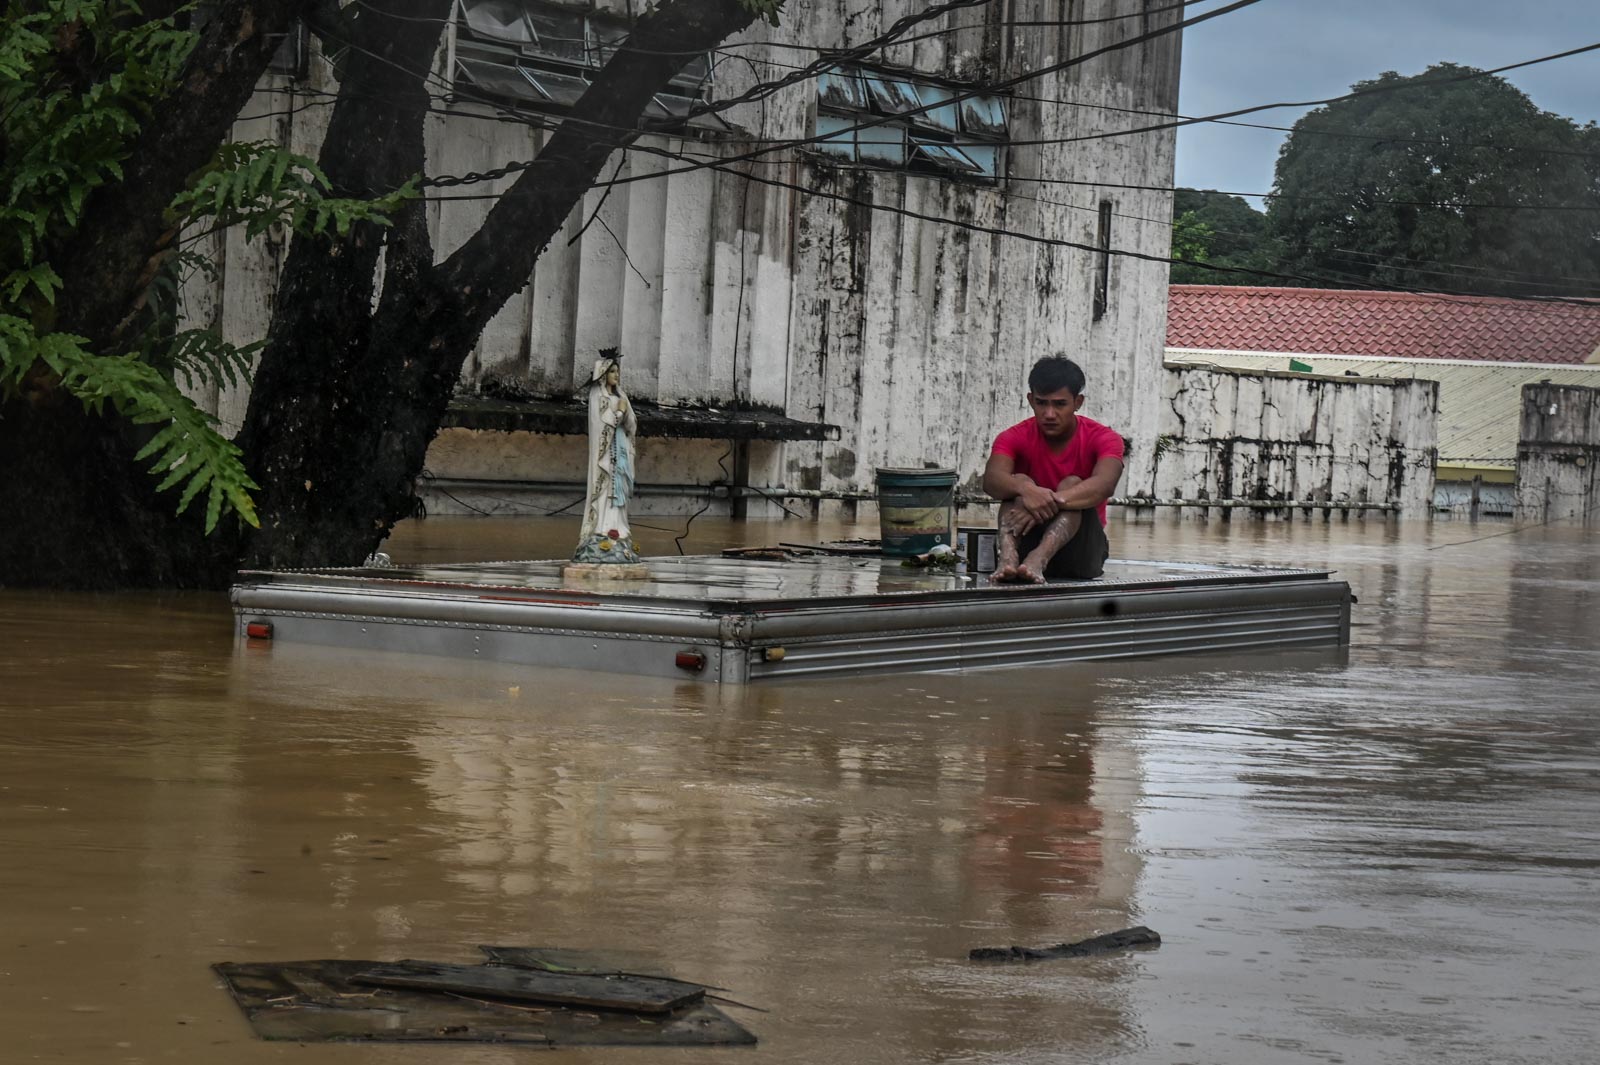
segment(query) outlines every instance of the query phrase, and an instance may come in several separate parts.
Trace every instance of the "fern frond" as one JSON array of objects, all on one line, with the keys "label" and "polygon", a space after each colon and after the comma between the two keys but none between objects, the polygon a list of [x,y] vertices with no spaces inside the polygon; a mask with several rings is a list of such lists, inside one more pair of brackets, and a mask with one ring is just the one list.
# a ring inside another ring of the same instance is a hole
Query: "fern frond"
[{"label": "fern frond", "polygon": [[250,240],[276,225],[287,225],[298,233],[319,234],[331,229],[342,237],[359,221],[388,226],[391,213],[416,194],[414,182],[386,196],[369,200],[329,196],[330,182],[314,161],[270,142],[231,142],[220,147],[211,164],[203,170],[193,186],[178,196],[171,206],[174,223],[186,224],[204,218],[222,226],[243,225]]},{"label": "fern frond", "polygon": [[249,491],[259,488],[245,471],[240,450],[216,430],[216,419],[200,409],[158,368],[134,356],[102,356],[86,351],[83,338],[64,333],[36,334],[30,322],[14,315],[0,314],[0,388],[14,388],[34,366],[42,362],[59,377],[62,387],[92,410],[101,410],[108,403],[135,424],[161,426],[135,457],[135,461],[151,460],[150,473],[164,475],[157,491],[167,491],[182,485],[177,512],[181,513],[203,492],[207,496],[206,533],[214,530],[225,507],[251,526],[260,524]]}]

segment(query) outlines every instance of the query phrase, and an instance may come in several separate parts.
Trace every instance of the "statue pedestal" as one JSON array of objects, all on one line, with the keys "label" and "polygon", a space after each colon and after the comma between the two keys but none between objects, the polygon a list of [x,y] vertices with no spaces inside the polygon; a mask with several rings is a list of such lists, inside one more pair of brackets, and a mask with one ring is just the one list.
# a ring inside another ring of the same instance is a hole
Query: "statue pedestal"
[{"label": "statue pedestal", "polygon": [[568,562],[562,568],[562,576],[587,580],[604,581],[627,580],[649,580],[650,574],[647,566],[639,563],[602,563]]}]

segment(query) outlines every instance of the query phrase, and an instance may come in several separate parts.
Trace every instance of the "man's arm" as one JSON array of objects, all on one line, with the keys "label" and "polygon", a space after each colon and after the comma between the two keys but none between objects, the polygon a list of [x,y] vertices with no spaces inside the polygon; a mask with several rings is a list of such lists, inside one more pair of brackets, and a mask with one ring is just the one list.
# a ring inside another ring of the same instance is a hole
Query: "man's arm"
[{"label": "man's arm", "polygon": [[1027,475],[1016,472],[1014,456],[996,451],[989,458],[982,481],[984,490],[989,496],[1002,502],[1016,498],[1025,511],[1037,522],[1049,521],[1062,507],[1052,490],[1038,485]]},{"label": "man's arm", "polygon": [[1113,495],[1124,470],[1123,459],[1112,456],[1102,456],[1097,461],[1089,477],[1076,484],[1054,493],[1055,500],[1062,510],[1087,510],[1097,507]]}]

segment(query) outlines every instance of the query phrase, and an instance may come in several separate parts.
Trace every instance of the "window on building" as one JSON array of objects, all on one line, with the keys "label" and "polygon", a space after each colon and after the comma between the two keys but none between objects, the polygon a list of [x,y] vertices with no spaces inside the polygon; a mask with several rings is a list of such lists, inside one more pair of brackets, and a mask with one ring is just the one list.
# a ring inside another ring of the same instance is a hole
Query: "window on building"
[{"label": "window on building", "polygon": [[307,27],[304,22],[296,22],[282,35],[282,39],[269,63],[269,72],[299,79],[307,78],[309,63],[309,35]]},{"label": "window on building", "polygon": [[1096,246],[1097,250],[1094,276],[1093,317],[1098,322],[1108,310],[1109,288],[1109,276],[1111,260],[1111,230],[1113,214],[1113,203],[1107,200],[1099,203]]},{"label": "window on building", "polygon": [[[816,151],[825,156],[876,167],[953,175],[985,182],[998,181],[1003,172],[1003,150],[1008,136],[1004,98],[984,95],[957,100],[962,90],[893,73],[858,67],[840,67],[817,78]],[[852,128],[884,117],[892,120],[856,130]]]},{"label": "window on building", "polygon": [[[626,23],[535,0],[460,0],[455,28],[454,91],[467,98],[489,98],[541,110],[570,108],[629,35]],[[708,56],[697,56],[669,83],[668,90],[655,96],[644,118],[654,127],[685,126],[701,130],[720,131],[732,128],[714,116],[687,117],[692,106],[709,98],[711,69]]]}]

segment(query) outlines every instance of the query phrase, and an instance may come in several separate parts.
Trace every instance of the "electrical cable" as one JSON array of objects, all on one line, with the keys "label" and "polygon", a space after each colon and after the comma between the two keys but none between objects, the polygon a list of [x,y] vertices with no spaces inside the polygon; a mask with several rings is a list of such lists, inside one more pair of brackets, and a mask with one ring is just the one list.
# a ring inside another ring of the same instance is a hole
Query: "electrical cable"
[{"label": "electrical cable", "polygon": [[1543,521],[1515,527],[1479,537],[1433,545],[1427,548],[1428,552],[1451,547],[1478,543],[1548,526],[1558,521],[1583,520],[1600,509],[1600,501],[1596,501],[1574,518],[1548,518]]},{"label": "electrical cable", "polygon": [[[681,533],[674,540],[675,548],[680,556],[684,555],[682,541],[689,536],[694,521],[708,510],[714,502],[714,496],[710,496],[701,508],[689,516]],[[732,453],[731,443],[717,461],[723,475],[724,483],[732,485],[732,475],[726,465],[726,459],[730,457]]]},{"label": "electrical cable", "polygon": [[[1316,284],[1328,279],[1301,274],[1194,262],[1122,248],[1110,248],[1053,237],[1019,232],[957,219],[931,215],[892,205],[878,203],[754,174],[746,179],[775,187],[787,188],[813,196],[842,202],[869,209],[999,237],[1007,237],[1047,246],[1060,247],[1159,263],[1195,266],[1223,273],[1268,277]],[[1561,297],[1505,296],[1492,298],[1510,299],[1539,304],[1570,304],[1592,309],[1595,301]],[[1476,299],[1490,298],[1478,293],[1440,289],[1425,290],[1399,286],[1389,286],[1383,290]],[[715,166],[718,171],[736,173],[723,166]]]},{"label": "electrical cable", "polygon": [[[645,175],[631,175],[626,178],[616,178],[609,182],[602,183],[607,189],[616,184],[625,184],[633,181],[708,168],[713,168],[727,172],[727,165],[733,162],[753,160],[755,156],[765,154],[766,150],[720,159],[707,159],[685,168],[664,170]],[[1199,263],[1188,263],[1214,272],[1237,273],[1245,273],[1257,276],[1277,277],[1292,280],[1311,280],[1305,276],[1281,273],[1273,271],[1251,270],[1218,266],[1213,264]],[[1551,56],[1521,62],[1496,69],[1503,70],[1527,66],[1537,62],[1543,62],[1565,57],[1598,48],[1600,44],[1572,50]],[[467,175],[460,178],[432,178],[429,183],[435,185],[450,185],[470,183],[475,180],[486,180],[488,175]],[[1239,0],[1239,2],[1219,10],[1189,21],[1191,23],[1213,17],[1260,0]],[[508,168],[503,168],[493,176],[506,176],[518,169],[522,169],[531,164],[518,164]],[[1458,75],[1451,78],[1441,80],[1456,81],[1481,76],[1493,72],[1476,72],[1470,74]],[[1382,86],[1377,88],[1391,91],[1416,85],[1409,82],[1394,86]],[[816,138],[799,139],[780,143],[797,144],[814,143]],[[873,122],[866,123],[855,128],[864,128],[868,126],[882,124],[888,118],[880,118]],[[682,152],[676,154],[654,149],[658,154],[664,154],[671,158],[683,158]],[[1080,62],[1099,53],[1091,52],[1067,63]],[[1012,81],[1018,81],[1037,76],[1043,72],[1032,72]],[[768,184],[776,184],[788,187],[797,188],[801,191],[812,191],[780,182],[767,181]],[[872,208],[882,206],[856,200],[852,202]],[[1026,237],[1026,235],[1013,233],[1009,231],[997,230],[996,232],[1010,235]],[[435,197],[428,197],[437,200],[450,199],[463,199],[467,197]],[[1134,254],[1121,249],[1112,249],[1113,254]],[[1119,47],[1138,42],[1138,37],[1132,40],[1113,47]],[[640,145],[627,145],[637,150],[652,150]],[[1149,257],[1169,262],[1181,261],[1163,257]],[[752,174],[744,175],[750,180],[767,180],[756,178]],[[1061,142],[1073,142],[1086,138],[1071,138]],[[1373,90],[1365,90],[1351,95],[1364,95]],[[1471,295],[1467,293],[1446,293],[1450,295]],[[1334,284],[1346,284],[1349,282],[1335,280]],[[1399,288],[1398,291],[1416,291],[1418,290]],[[427,79],[433,76],[431,72],[423,77]],[[1108,133],[1094,136],[1107,136],[1114,135]],[[975,90],[967,95],[978,94]],[[973,2],[973,0],[964,0],[964,2]],[[1282,105],[1265,105],[1269,106],[1284,106]],[[1099,51],[1112,50],[1108,48]],[[410,71],[414,76],[416,71]]]},{"label": "electrical cable", "polygon": [[[843,127],[823,137],[786,138],[767,146],[722,160],[724,164],[744,161],[784,150],[803,147],[845,134],[873,128],[977,97],[996,95],[1016,85],[1078,66],[1111,53],[1133,47],[1258,3],[1263,0],[1235,0],[1222,8],[1154,30],[989,85],[954,92],[949,99],[908,109],[897,114],[872,117],[853,126]],[[424,187],[453,187],[506,176],[532,167],[536,161],[530,159],[480,173],[424,179]],[[713,113],[743,102],[750,102],[763,86],[755,86],[744,94],[690,109],[688,117]],[[621,178],[619,183],[665,177],[712,167],[712,163],[701,163],[675,170],[671,169],[640,177]],[[1093,137],[1064,139],[1061,143],[1120,135],[1116,133],[1103,133]],[[570,115],[568,119],[585,125],[585,120]]]},{"label": "electrical cable", "polygon": [[[1183,0],[1177,3],[1125,14],[1082,19],[1003,20],[998,27],[1065,28],[1104,24],[1139,19],[1182,9],[1212,0]],[[784,42],[752,41],[723,42],[708,50],[678,51],[636,49],[637,54],[660,56],[695,56],[709,52],[721,52],[739,48],[772,47],[829,55],[848,50],[844,48]],[[985,23],[949,27],[893,41],[898,45],[961,32],[979,31],[989,28]],[[354,5],[395,20],[422,23],[449,24],[453,19],[396,15],[384,12],[366,0],[351,0]],[[558,44],[581,44],[584,52],[614,50],[623,38],[600,45],[590,45],[587,38],[566,37],[553,34],[539,38]],[[982,4],[992,0],[977,0]]]},{"label": "electrical cable", "polygon": [[[1181,191],[1200,195],[1294,202],[1344,202],[1340,197],[1193,188],[1182,186],[1007,175],[1004,182],[1174,193]],[[498,98],[473,96],[470,101],[495,108],[493,115],[464,112],[447,106],[422,108],[420,112],[466,120],[498,122],[548,131],[558,128],[565,116],[522,110]],[[1401,206],[1457,210],[1509,210],[1577,212],[1600,212],[1600,205],[1435,200],[1372,199],[1365,202],[1373,206]],[[264,88],[261,92],[293,95],[310,92],[325,97],[294,108],[240,116],[239,122],[292,115],[315,106],[334,106],[340,94],[304,88]],[[1368,134],[1298,129],[1294,127],[1252,126],[1256,128],[1302,133],[1308,132],[1389,143],[1396,142],[1437,145],[1441,142],[1414,139],[1402,142],[1387,134]],[[1020,97],[1009,97],[1040,100],[1061,105],[1155,115],[1165,113],[1113,107],[1082,102]],[[1523,145],[1467,144],[1452,147],[1543,152],[1549,149]],[[760,143],[763,139],[734,134],[717,136],[716,143]],[[841,162],[829,162],[834,169],[881,171],[885,168]],[[447,104],[461,93],[457,90],[429,96],[431,100]],[[490,197],[450,196],[429,197],[438,201],[498,198],[496,194]],[[787,167],[790,160],[751,160],[752,164]],[[670,137],[685,137],[671,130],[643,130]],[[609,130],[634,132],[638,127],[604,126]],[[1046,139],[1028,143],[1051,145],[1066,141]],[[620,151],[644,150],[630,144],[618,146]],[[961,143],[990,145],[995,142],[950,142],[959,147]],[[679,153],[669,157],[683,160],[690,157]]]}]

